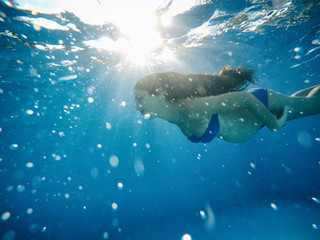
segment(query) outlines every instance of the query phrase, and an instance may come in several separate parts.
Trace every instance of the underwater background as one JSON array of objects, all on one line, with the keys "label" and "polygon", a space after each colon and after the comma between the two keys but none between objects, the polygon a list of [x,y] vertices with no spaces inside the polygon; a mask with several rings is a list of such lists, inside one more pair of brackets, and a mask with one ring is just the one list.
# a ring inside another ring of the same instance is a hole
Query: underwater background
[{"label": "underwater background", "polygon": [[0,0],[0,238],[4,240],[23,239],[164,239],[168,240],[231,239],[320,239],[320,115],[288,122],[279,132],[273,133],[264,127],[250,142],[235,144],[216,139],[207,144],[193,144],[181,133],[178,127],[160,119],[146,120],[135,108],[133,86],[143,75],[160,71],[174,71],[186,73],[218,73],[225,64],[234,67],[241,65],[254,70],[259,86],[288,94],[320,83],[320,1],[255,0],[169,1],[109,1],[105,0],[71,1],[18,1]]}]

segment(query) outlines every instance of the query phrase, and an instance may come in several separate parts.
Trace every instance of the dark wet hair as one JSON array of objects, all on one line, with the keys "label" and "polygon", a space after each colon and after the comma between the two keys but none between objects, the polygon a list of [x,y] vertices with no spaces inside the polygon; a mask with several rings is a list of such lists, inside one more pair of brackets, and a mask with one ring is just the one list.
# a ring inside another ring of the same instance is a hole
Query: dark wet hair
[{"label": "dark wet hair", "polygon": [[225,66],[218,75],[202,74],[183,74],[175,72],[161,72],[148,75],[139,80],[134,87],[135,90],[142,90],[146,91],[151,95],[159,95],[164,91],[165,98],[170,101],[176,101],[187,98],[213,96],[225,93],[244,90],[251,82],[255,84],[253,70],[250,70],[243,67],[238,67],[237,69],[233,69],[228,66]]}]

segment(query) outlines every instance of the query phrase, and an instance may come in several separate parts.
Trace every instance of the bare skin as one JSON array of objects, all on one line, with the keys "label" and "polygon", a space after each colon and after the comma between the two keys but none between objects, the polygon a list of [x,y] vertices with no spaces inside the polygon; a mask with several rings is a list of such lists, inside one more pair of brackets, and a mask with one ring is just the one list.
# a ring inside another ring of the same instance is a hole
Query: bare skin
[{"label": "bare skin", "polygon": [[[224,140],[231,142],[244,142],[250,140],[259,130],[264,123],[271,131],[276,131],[280,130],[286,121],[309,116],[315,115],[320,113],[320,84],[313,87],[299,91],[289,96],[276,92],[272,90],[268,90],[270,110],[254,96],[250,93],[245,91],[228,93],[215,96],[183,99],[177,102],[171,102],[166,100],[163,93],[158,96],[151,96],[145,91],[139,90],[135,90],[135,96],[138,110],[144,115],[149,113],[151,118],[158,117],[177,125],[186,137],[194,136],[201,138],[206,131],[212,115],[217,113],[219,118],[220,130],[217,136]],[[275,112],[275,115],[269,111]]]}]

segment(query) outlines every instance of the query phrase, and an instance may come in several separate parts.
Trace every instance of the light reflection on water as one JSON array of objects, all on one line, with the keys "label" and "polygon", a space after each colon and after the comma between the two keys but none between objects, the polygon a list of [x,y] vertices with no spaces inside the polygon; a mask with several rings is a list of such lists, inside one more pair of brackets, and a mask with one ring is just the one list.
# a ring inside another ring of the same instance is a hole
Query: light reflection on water
[{"label": "light reflection on water", "polygon": [[[37,3],[19,1],[18,8],[34,11],[31,16],[18,16],[13,19],[24,23],[41,33],[44,29],[55,31],[64,31],[68,40],[59,40],[59,44],[34,40],[25,34],[21,35],[6,29],[1,35],[16,39],[27,46],[37,49],[42,52],[48,52],[47,58],[51,59],[51,53],[64,51],[77,52],[82,52],[89,48],[93,48],[122,55],[122,64],[152,65],[176,60],[175,51],[181,51],[180,40],[184,48],[193,48],[205,45],[207,38],[213,38],[231,31],[236,31],[240,33],[253,32],[257,34],[264,34],[266,27],[270,26],[287,28],[307,21],[312,8],[317,6],[315,2],[296,4],[290,1],[281,1],[273,6],[264,5],[264,1],[255,1],[253,5],[246,7],[239,12],[230,12],[221,5],[217,5],[211,17],[199,25],[191,28],[171,38],[166,31],[174,27],[175,21],[162,25],[161,17],[170,14],[170,18],[176,17],[188,10],[192,10],[200,6],[210,9],[214,5],[209,1],[191,1],[185,5],[180,5],[174,1],[163,5],[162,1],[152,3],[148,1],[136,3],[131,1],[118,3],[108,2],[94,2],[89,4],[84,2],[74,4],[70,3],[66,4],[56,3],[56,8],[49,5]],[[85,34],[78,22],[73,22],[69,20],[65,10],[75,14],[82,21],[102,30],[98,37],[88,34],[86,40],[77,38],[78,34]],[[49,15],[37,13],[38,9],[46,13],[59,13],[56,18]],[[130,4],[130,11],[124,12],[123,4]],[[96,57],[95,61],[104,63],[103,57]],[[78,60],[71,60],[70,65],[77,64]],[[305,55],[317,50],[317,48],[312,48]],[[312,39],[316,46],[320,39]],[[296,60],[300,59],[302,55],[296,55]],[[2,13],[4,22],[7,14]],[[60,80],[65,81],[65,77],[61,75]],[[97,20],[100,13],[102,20]],[[295,47],[295,52],[301,48]],[[63,65],[66,60],[59,62]],[[56,62],[51,64],[60,65]],[[295,14],[299,10],[299,15]],[[123,14],[115,14],[119,12]]]}]

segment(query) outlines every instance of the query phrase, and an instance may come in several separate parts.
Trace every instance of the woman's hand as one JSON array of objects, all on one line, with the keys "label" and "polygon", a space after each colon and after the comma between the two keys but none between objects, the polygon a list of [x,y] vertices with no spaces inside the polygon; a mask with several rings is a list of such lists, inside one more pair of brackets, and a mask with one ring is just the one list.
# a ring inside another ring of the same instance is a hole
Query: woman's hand
[{"label": "woman's hand", "polygon": [[278,119],[277,120],[277,128],[272,130],[275,132],[281,129],[285,123],[286,121],[287,120],[289,107],[287,106],[285,106],[283,110],[283,112],[282,116]]},{"label": "woman's hand", "polygon": [[193,100],[192,104],[186,102],[186,106],[192,106],[189,110],[193,112],[197,110],[199,114],[206,112],[211,116],[212,114],[224,112],[231,112],[237,109],[241,109],[242,108],[248,110],[272,131],[276,132],[282,128],[286,121],[288,116],[288,111],[289,107],[287,106],[284,107],[282,116],[278,119],[264,104],[249,92],[231,92],[233,93],[220,94],[222,95],[207,97],[203,97]]}]

